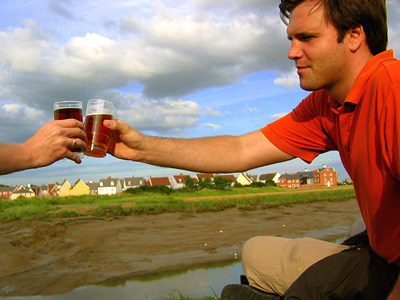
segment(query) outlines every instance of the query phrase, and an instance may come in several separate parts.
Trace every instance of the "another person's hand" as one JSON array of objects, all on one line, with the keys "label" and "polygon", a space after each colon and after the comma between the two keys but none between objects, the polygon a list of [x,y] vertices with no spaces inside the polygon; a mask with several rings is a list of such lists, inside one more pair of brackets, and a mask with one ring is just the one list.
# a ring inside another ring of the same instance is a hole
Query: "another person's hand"
[{"label": "another person's hand", "polygon": [[77,147],[85,151],[87,139],[82,122],[74,119],[67,119],[65,120],[59,120],[51,121],[38,130],[34,136],[33,136],[21,145],[24,149],[24,151],[30,158],[34,168],[46,166],[51,164],[58,160],[65,158],[70,159],[76,163],[81,163],[80,157],[68,149]]},{"label": "another person's hand", "polygon": [[121,159],[137,161],[139,159],[140,145],[143,140],[144,135],[130,126],[130,125],[118,119],[113,119],[104,121],[103,125],[107,128],[111,130],[110,137],[108,145],[108,153],[116,157]]}]

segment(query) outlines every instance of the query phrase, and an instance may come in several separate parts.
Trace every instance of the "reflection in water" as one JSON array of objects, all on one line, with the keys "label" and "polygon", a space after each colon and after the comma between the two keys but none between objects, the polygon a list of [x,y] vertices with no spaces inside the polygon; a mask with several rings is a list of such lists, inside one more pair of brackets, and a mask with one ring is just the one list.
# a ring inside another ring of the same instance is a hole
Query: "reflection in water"
[{"label": "reflection in water", "polygon": [[98,286],[89,286],[81,287],[63,295],[47,296],[12,297],[4,298],[0,297],[0,299],[19,300],[68,300],[72,299],[77,300],[109,300],[114,299],[125,300],[155,300],[166,299],[173,293],[179,300],[178,292],[183,295],[195,298],[214,295],[214,293],[219,296],[224,286],[233,283],[239,283],[241,274],[243,274],[241,263],[237,262],[229,264],[210,265],[184,271],[163,273],[155,276],[150,276],[132,277],[128,279],[109,280]]}]

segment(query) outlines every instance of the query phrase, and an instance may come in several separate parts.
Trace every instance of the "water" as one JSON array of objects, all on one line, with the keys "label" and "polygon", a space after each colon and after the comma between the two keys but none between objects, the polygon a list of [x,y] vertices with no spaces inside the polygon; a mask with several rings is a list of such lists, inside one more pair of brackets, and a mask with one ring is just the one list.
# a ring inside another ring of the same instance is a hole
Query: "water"
[{"label": "water", "polygon": [[207,296],[219,295],[225,285],[240,282],[240,277],[243,273],[241,263],[237,263],[210,265],[185,271],[164,273],[149,277],[139,277],[105,282],[101,285],[80,287],[65,294],[50,296],[8,297],[6,298],[0,297],[0,299],[21,300],[68,300],[72,299],[77,300],[108,300],[112,299],[127,300],[154,300],[167,299],[172,294],[179,300],[179,293],[185,296],[196,298]]}]

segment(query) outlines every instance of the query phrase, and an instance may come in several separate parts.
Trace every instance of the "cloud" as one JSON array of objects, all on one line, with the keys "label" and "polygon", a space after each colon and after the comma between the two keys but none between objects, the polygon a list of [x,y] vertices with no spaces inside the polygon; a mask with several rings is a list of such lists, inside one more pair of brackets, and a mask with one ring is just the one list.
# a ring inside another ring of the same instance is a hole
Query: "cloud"
[{"label": "cloud", "polygon": [[[95,33],[88,33],[83,36],[75,36],[61,46],[35,22],[31,21],[23,28],[16,28],[10,32],[1,32],[0,37],[1,46],[0,51],[3,71],[19,72],[24,74],[11,74],[13,79],[25,78],[40,85],[40,77],[54,79],[47,82],[48,89],[55,89],[54,85],[63,82],[62,86],[70,86],[81,85],[80,90],[86,86],[88,92],[92,93],[94,89],[101,90],[123,86],[132,80],[142,84],[144,95],[149,98],[180,97],[205,88],[236,83],[244,76],[264,69],[285,68],[286,63],[280,64],[280,60],[286,61],[276,49],[281,48],[286,42],[283,34],[276,33],[284,30],[281,23],[275,19],[264,19],[253,15],[239,16],[226,22],[219,22],[215,15],[207,14],[184,15],[164,8],[150,19],[130,21],[130,28],[139,34],[117,37],[108,37]],[[20,95],[22,101],[29,102],[20,90],[25,88],[12,79],[13,92]]]},{"label": "cloud", "polygon": [[214,109],[209,106],[207,106],[205,111],[203,113],[204,116],[209,116],[217,118],[220,117],[224,116],[224,113],[221,112]]},{"label": "cloud", "polygon": [[287,115],[289,113],[285,112],[284,113],[280,113],[274,114],[270,116],[272,119],[279,119]]},{"label": "cloud", "polygon": [[254,107],[253,108],[248,106],[247,102],[246,104],[245,102],[245,108],[244,108],[241,110],[247,114],[258,113],[259,111],[259,109]]},{"label": "cloud", "polygon": [[71,4],[71,0],[48,0],[48,7],[50,11],[54,12],[63,17],[67,19],[73,20],[75,18],[72,12],[65,7],[65,3],[66,5],[70,5]]},{"label": "cloud", "polygon": [[299,80],[298,75],[296,71],[293,71],[292,73],[279,75],[278,76],[274,81],[274,84],[282,86],[286,88],[287,89],[292,89],[299,86]]},{"label": "cloud", "polygon": [[179,100],[170,98],[159,100],[144,100],[139,97],[130,95],[122,98],[120,96],[120,103],[119,108],[116,113],[116,117],[120,118],[134,127],[139,130],[153,131],[159,134],[167,134],[182,135],[186,129],[197,125],[200,115],[199,107],[196,102]]},{"label": "cloud", "polygon": [[210,123],[204,123],[206,124],[201,124],[200,127],[210,127],[214,129],[218,129],[223,128],[219,125]]},{"label": "cloud", "polygon": [[0,119],[0,141],[4,142],[15,143],[20,143],[26,140],[32,136],[40,127],[44,125],[49,116],[42,111],[31,107],[26,106],[25,104],[9,103],[4,104],[0,105],[0,115],[2,116]]},{"label": "cloud", "polygon": [[[219,1],[199,0],[181,2],[163,1],[116,1],[111,4],[100,1],[63,1],[47,0],[47,6],[31,14],[27,13],[23,25],[3,25],[0,35],[0,103],[17,103],[21,105],[20,112],[26,114],[29,107],[37,113],[51,118],[53,102],[66,99],[85,100],[96,97],[108,98],[116,102],[118,114],[140,129],[169,134],[183,134],[185,130],[198,126],[199,118],[203,116],[221,118],[229,112],[221,112],[207,102],[205,109],[198,103],[181,99],[197,91],[238,84],[244,77],[268,70],[279,74],[274,83],[287,89],[298,86],[298,76],[293,70],[293,63],[286,58],[289,43],[286,37],[286,28],[279,18],[278,9],[279,0],[264,1],[258,0]],[[400,26],[394,13],[399,11],[398,1],[388,0],[389,14],[391,25],[391,46],[400,54],[400,45],[396,37],[400,35]],[[70,20],[66,22],[49,14],[42,13],[49,10]],[[140,92],[130,91],[128,87],[133,84],[142,87]],[[12,115],[7,116],[11,124],[16,124],[17,118]],[[255,107],[245,107],[247,113],[258,112]],[[19,140],[33,130],[30,126],[21,136]],[[35,11],[38,6],[32,6],[30,10]],[[7,131],[3,121],[2,129]]]}]

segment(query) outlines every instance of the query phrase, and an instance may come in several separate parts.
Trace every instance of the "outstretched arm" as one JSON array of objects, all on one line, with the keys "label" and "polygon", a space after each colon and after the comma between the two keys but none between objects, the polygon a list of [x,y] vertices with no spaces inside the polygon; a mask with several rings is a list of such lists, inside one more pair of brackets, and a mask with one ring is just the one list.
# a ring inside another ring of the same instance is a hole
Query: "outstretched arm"
[{"label": "outstretched arm", "polygon": [[83,123],[72,118],[67,120],[51,121],[38,130],[35,135],[23,143],[19,144],[8,144],[0,143],[0,175],[23,170],[47,166],[60,159],[64,158],[68,158],[79,164],[82,160],[74,153],[68,149],[74,146],[74,138],[76,144],[75,146],[85,150],[87,138],[83,130]]},{"label": "outstretched arm", "polygon": [[155,165],[200,172],[239,172],[270,164],[289,160],[295,158],[289,155],[275,147],[259,130],[242,136],[221,136],[190,139],[185,139],[165,138],[149,136],[145,135],[134,129],[126,123],[117,119],[110,121],[105,121],[104,125],[113,131],[108,146],[108,152],[118,158],[142,162]]}]

